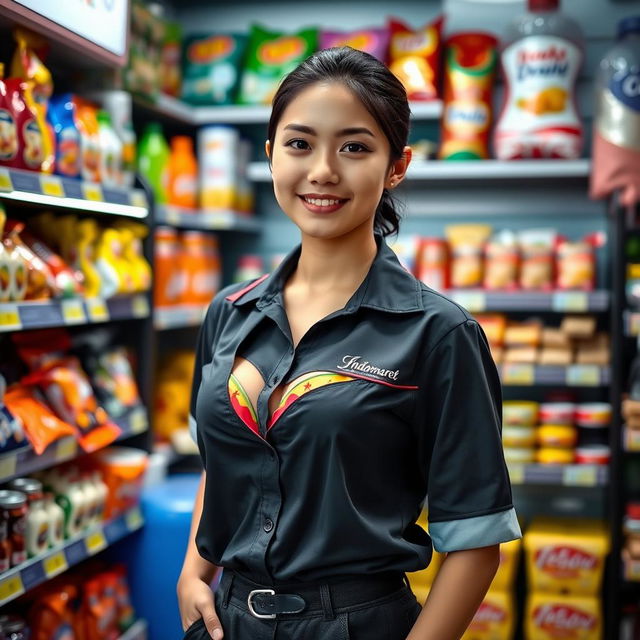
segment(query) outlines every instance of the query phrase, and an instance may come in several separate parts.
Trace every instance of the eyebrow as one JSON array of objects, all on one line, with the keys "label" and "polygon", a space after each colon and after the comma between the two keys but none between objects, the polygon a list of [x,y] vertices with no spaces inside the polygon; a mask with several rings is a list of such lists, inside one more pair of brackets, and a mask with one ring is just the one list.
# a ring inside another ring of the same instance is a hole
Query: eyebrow
[{"label": "eyebrow", "polygon": [[[365,127],[349,127],[336,132],[336,137],[340,137],[350,135],[364,134],[372,137],[376,137],[370,130]],[[284,127],[284,130],[291,130],[315,136],[317,136],[317,132],[311,127],[299,124],[289,124]]]}]

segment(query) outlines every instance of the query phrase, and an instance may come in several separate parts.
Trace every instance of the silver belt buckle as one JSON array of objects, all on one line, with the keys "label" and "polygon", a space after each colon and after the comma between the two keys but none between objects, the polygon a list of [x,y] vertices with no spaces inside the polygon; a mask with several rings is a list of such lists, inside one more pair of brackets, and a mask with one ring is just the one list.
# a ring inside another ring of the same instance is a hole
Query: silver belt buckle
[{"label": "silver belt buckle", "polygon": [[276,613],[270,614],[261,614],[257,613],[253,607],[252,599],[254,595],[259,594],[275,595],[275,591],[272,589],[257,589],[250,592],[247,599],[247,603],[250,613],[255,617],[261,619],[276,619]]}]

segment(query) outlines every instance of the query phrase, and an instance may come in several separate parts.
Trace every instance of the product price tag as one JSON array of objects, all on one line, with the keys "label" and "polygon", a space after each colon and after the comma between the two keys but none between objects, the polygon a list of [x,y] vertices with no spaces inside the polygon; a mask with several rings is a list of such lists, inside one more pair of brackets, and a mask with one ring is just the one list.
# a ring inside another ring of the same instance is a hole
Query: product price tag
[{"label": "product price tag", "polygon": [[8,453],[0,457],[0,480],[8,479],[9,478],[15,476],[16,472],[17,462],[17,455],[14,453]]},{"label": "product price tag", "polygon": [[0,330],[2,331],[17,330],[22,328],[22,325],[19,313],[18,307],[16,304],[8,303],[2,303],[0,306]]},{"label": "product price tag", "polygon": [[138,207],[147,209],[148,205],[146,197],[143,191],[139,190],[133,190],[130,195],[130,201],[132,206]]},{"label": "product price tag", "polygon": [[486,293],[479,291],[465,291],[457,290],[451,292],[451,298],[467,310],[471,312],[481,312],[487,309]]},{"label": "product price tag", "polygon": [[78,444],[75,438],[71,436],[59,440],[56,445],[55,461],[58,462],[69,460],[75,457],[77,453]]},{"label": "product price tag", "polygon": [[82,191],[85,199],[90,201],[97,202],[104,202],[104,197],[103,192],[101,186],[93,183],[84,182],[86,183],[82,183]]},{"label": "product price tag", "polygon": [[64,197],[65,195],[63,183],[60,178],[54,176],[42,175],[40,178],[40,184],[42,193],[49,196],[58,197]]},{"label": "product price tag", "polygon": [[512,463],[507,465],[511,483],[515,485],[520,485],[525,483],[525,465],[517,463]]},{"label": "product price tag", "polygon": [[13,191],[13,186],[10,173],[6,168],[0,168],[0,191],[5,191],[9,192]]},{"label": "product price tag", "polygon": [[180,212],[176,209],[172,207],[165,207],[164,212],[164,218],[166,223],[170,225],[179,225],[181,218]]},{"label": "product price tag", "polygon": [[51,578],[67,570],[68,566],[64,551],[59,551],[46,558],[42,562],[45,574],[47,578]]},{"label": "product price tag", "polygon": [[565,486],[571,486],[592,487],[597,486],[598,480],[597,467],[594,465],[565,465],[562,470],[562,484]]},{"label": "product price tag", "polygon": [[149,314],[149,305],[147,297],[144,295],[135,295],[132,300],[132,312],[134,317],[137,318],[147,317]]},{"label": "product price tag", "polygon": [[589,302],[588,294],[586,292],[570,291],[568,292],[554,292],[552,299],[552,307],[553,311],[562,312],[588,312]]},{"label": "product price tag", "polygon": [[107,542],[103,531],[101,529],[89,535],[85,540],[86,550],[89,555],[94,555],[102,550],[107,547]]},{"label": "product price tag", "polygon": [[89,317],[92,322],[103,322],[109,320],[109,311],[105,299],[97,298],[86,299],[86,304]]},{"label": "product price tag", "polygon": [[147,430],[148,426],[148,421],[147,416],[145,411],[142,407],[138,407],[132,411],[129,421],[131,433],[134,434],[138,434],[143,432]]},{"label": "product price tag", "polygon": [[137,506],[128,511],[125,517],[128,530],[132,532],[140,528],[143,524],[143,520],[140,508]]},{"label": "product price tag", "polygon": [[86,317],[84,307],[81,300],[77,299],[62,300],[62,314],[66,325],[73,325],[86,323]]},{"label": "product price tag", "polygon": [[568,365],[566,372],[566,382],[567,386],[598,386],[600,383],[600,368],[595,365]]},{"label": "product price tag", "polygon": [[0,581],[0,604],[1,604],[24,593],[24,588],[21,576],[18,574],[11,576]]},{"label": "product price tag", "polygon": [[535,369],[534,365],[528,364],[506,364],[502,366],[502,383],[508,385],[533,385],[535,380]]}]

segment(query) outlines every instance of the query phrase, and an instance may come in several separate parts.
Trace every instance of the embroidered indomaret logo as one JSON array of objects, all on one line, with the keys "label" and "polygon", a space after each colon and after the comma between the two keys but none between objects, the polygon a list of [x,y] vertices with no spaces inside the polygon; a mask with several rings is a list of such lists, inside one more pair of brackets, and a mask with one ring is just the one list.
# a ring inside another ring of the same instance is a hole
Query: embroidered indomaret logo
[{"label": "embroidered indomaret logo", "polygon": [[364,373],[369,373],[388,378],[392,380],[397,380],[399,374],[399,370],[391,370],[380,368],[370,364],[368,361],[360,362],[361,356],[345,355],[342,360],[343,364],[344,365],[336,367],[341,370],[353,370],[360,371]]}]

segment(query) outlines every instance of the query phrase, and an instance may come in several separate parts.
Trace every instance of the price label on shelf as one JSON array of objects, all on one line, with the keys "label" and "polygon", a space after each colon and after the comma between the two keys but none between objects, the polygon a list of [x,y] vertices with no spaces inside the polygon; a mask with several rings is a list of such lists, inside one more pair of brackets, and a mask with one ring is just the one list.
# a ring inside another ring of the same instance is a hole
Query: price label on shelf
[{"label": "price label on shelf", "polygon": [[8,303],[2,303],[0,306],[0,330],[6,331],[9,330],[18,330],[22,328],[22,325],[19,313],[18,307],[16,304]]},{"label": "price label on shelf", "polygon": [[84,307],[82,301],[77,299],[62,300],[62,313],[65,324],[69,325],[82,324],[86,322],[86,317]]},{"label": "price label on shelf", "polygon": [[176,209],[172,207],[166,207],[164,211],[166,223],[170,225],[176,225],[180,222],[181,218],[180,212]]},{"label": "price label on shelf", "polygon": [[103,322],[109,320],[109,311],[105,299],[97,298],[86,299],[86,304],[89,317],[92,322]]},{"label": "price label on shelf", "polygon": [[139,407],[139,408],[134,409],[130,416],[130,428],[132,434],[138,434],[143,432],[147,430],[148,426],[148,421],[146,413],[143,408]]},{"label": "price label on shelf", "polygon": [[535,369],[534,365],[528,364],[506,364],[502,366],[502,383],[508,385],[533,385],[535,380]]},{"label": "price label on shelf", "polygon": [[525,483],[525,465],[517,463],[512,463],[507,465],[511,483],[515,485],[520,485]]},{"label": "price label on shelf", "polygon": [[130,199],[131,205],[136,207],[147,208],[148,204],[146,197],[143,191],[139,190],[135,190],[131,192]]},{"label": "price label on shelf", "polygon": [[137,506],[128,511],[125,517],[127,527],[130,532],[134,531],[141,527],[143,523],[142,515],[139,507]]},{"label": "price label on shelf", "polygon": [[562,471],[562,484],[565,486],[570,486],[593,487],[597,486],[598,482],[597,466],[593,465],[566,465]]},{"label": "price label on shelf", "polygon": [[0,457],[0,480],[3,480],[12,477],[16,475],[17,459],[17,455],[14,453],[8,453]]},{"label": "price label on shelf", "polygon": [[82,184],[82,191],[85,199],[90,201],[97,202],[104,202],[104,197],[103,192],[101,186],[93,183],[86,183],[86,182]]},{"label": "price label on shelf", "polygon": [[60,178],[54,176],[42,175],[40,179],[41,192],[45,195],[56,197],[64,197],[65,195],[63,183]]},{"label": "price label on shelf", "polygon": [[136,295],[132,300],[132,312],[134,317],[138,318],[147,317],[150,311],[147,297],[144,295]]},{"label": "price label on shelf", "polygon": [[0,605],[6,601],[14,598],[24,593],[24,588],[21,576],[18,574],[11,576],[0,581]]},{"label": "price label on shelf", "polygon": [[9,192],[13,191],[13,186],[10,173],[6,168],[0,168],[0,191],[4,191]]},{"label": "price label on shelf", "polygon": [[45,574],[47,578],[51,578],[67,570],[68,566],[64,551],[59,551],[46,558],[42,562]]},{"label": "price label on shelf", "polygon": [[78,444],[75,438],[73,436],[69,437],[66,437],[59,440],[56,445],[56,449],[55,458],[56,462],[62,462],[74,458],[77,453]]},{"label": "price label on shelf", "polygon": [[552,299],[552,310],[559,312],[584,312],[588,311],[589,303],[589,298],[587,292],[571,291],[565,292],[554,292]]},{"label": "price label on shelf", "polygon": [[595,365],[568,365],[566,371],[566,382],[567,386],[598,386],[601,380],[599,367]]},{"label": "price label on shelf", "polygon": [[487,307],[486,294],[481,291],[453,291],[451,297],[454,301],[459,304],[467,310],[471,312],[480,312],[485,311]]},{"label": "price label on shelf", "polygon": [[86,550],[89,555],[94,555],[102,550],[107,547],[107,542],[103,531],[101,529],[89,535],[85,540]]}]

